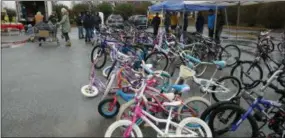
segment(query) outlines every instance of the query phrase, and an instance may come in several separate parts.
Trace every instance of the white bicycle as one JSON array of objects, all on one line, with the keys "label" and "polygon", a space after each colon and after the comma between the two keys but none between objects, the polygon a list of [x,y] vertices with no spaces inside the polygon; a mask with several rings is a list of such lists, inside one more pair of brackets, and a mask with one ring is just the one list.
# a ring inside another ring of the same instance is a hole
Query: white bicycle
[{"label": "white bicycle", "polygon": [[[124,130],[123,134],[120,134],[119,133],[119,137],[122,137],[122,135],[125,137],[143,137],[142,131],[140,129],[137,125],[136,123],[137,119],[141,119],[145,122],[149,124],[151,128],[152,128],[158,133],[158,137],[212,137],[212,133],[210,129],[206,123],[202,120],[198,118],[193,117],[189,117],[184,119],[179,123],[173,122],[172,120],[172,116],[173,108],[182,104],[182,101],[177,100],[179,101],[174,100],[170,102],[164,102],[163,104],[164,106],[168,106],[170,107],[169,114],[167,119],[160,119],[152,115],[141,108],[140,105],[144,91],[145,91],[147,85],[145,81],[146,80],[143,80],[142,85],[142,87],[138,89],[134,89],[132,88],[136,93],[136,98],[135,98],[137,103],[133,113],[134,113],[132,120],[133,121],[127,120],[121,120],[117,121],[110,125],[105,133],[105,137],[115,137],[111,135],[114,134],[116,129],[121,130],[119,131]],[[163,123],[167,124],[165,130],[162,130],[155,124],[150,120],[152,120],[158,123]],[[200,127],[190,127],[187,125],[197,125]],[[175,133],[171,132],[171,130],[175,130],[172,128],[176,128]]]}]

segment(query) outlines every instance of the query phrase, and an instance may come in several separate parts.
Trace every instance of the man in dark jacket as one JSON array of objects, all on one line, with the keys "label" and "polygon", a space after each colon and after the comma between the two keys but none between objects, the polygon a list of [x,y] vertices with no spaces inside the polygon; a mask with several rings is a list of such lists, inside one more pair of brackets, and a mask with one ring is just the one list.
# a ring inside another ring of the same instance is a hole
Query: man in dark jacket
[{"label": "man in dark jacket", "polygon": [[96,12],[94,18],[95,27],[96,31],[100,31],[101,18],[100,17],[98,12]]},{"label": "man in dark jacket", "polygon": [[204,22],[205,20],[201,12],[198,12],[198,14],[196,22],[196,31],[202,34],[203,34]]},{"label": "man in dark jacket", "polygon": [[169,27],[171,22],[170,17],[171,16],[169,12],[167,11],[165,15],[164,25],[165,27],[166,32],[169,33]]},{"label": "man in dark jacket", "polygon": [[157,15],[153,18],[152,22],[153,28],[153,32],[154,36],[157,36],[159,27],[161,20],[158,13],[155,14]]},{"label": "man in dark jacket", "polygon": [[94,23],[91,15],[89,11],[87,11],[83,22],[83,25],[86,31],[86,36],[85,34],[86,38],[85,36],[85,42],[89,42],[91,41],[92,33],[93,23]]},{"label": "man in dark jacket", "polygon": [[80,12],[77,17],[76,22],[78,29],[78,33],[79,39],[80,39],[84,38],[83,29],[83,17]]},{"label": "man in dark jacket", "polygon": [[220,10],[218,11],[217,20],[216,32],[215,35],[216,35],[215,38],[218,44],[219,42],[220,44],[220,38],[223,28],[223,27],[225,24],[225,16],[224,16],[222,11]]},{"label": "man in dark jacket", "polygon": [[58,18],[55,11],[54,10],[50,16],[49,15],[48,21],[49,21],[53,24],[55,25],[57,23],[58,19]]}]

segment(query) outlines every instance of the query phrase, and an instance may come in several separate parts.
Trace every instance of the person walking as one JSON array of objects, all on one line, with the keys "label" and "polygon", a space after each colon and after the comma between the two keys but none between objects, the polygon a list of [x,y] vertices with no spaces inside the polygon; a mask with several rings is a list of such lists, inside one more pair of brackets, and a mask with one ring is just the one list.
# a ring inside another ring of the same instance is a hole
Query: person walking
[{"label": "person walking", "polygon": [[202,14],[202,12],[198,12],[198,15],[196,21],[196,31],[201,34],[203,34],[204,24],[205,20]]},{"label": "person walking", "polygon": [[92,35],[93,21],[92,17],[89,11],[87,11],[83,22],[83,25],[85,29],[86,34],[85,37],[85,42],[90,42],[91,40]]},{"label": "person walking", "polygon": [[209,37],[213,39],[214,31],[215,21],[215,17],[214,12],[211,8],[209,11],[208,19],[208,23]]},{"label": "person walking", "polygon": [[225,24],[225,17],[222,11],[220,10],[218,10],[217,20],[216,33],[217,31],[215,38],[217,43],[220,43],[220,38],[223,28],[223,27]]},{"label": "person walking", "polygon": [[166,11],[164,23],[166,33],[169,33],[169,28],[171,21],[170,17],[170,13],[167,11]]},{"label": "person walking", "polygon": [[42,15],[40,11],[39,10],[35,16],[35,24],[36,24],[43,21],[44,16]]},{"label": "person walking", "polygon": [[69,36],[69,34],[68,34],[70,31],[71,27],[69,18],[68,11],[64,8],[61,9],[62,17],[61,21],[57,24],[62,25],[62,31],[63,35],[65,38],[66,42],[66,46],[71,46],[71,42]]},{"label": "person walking", "polygon": [[158,13],[155,14],[157,15],[153,18],[152,22],[153,28],[153,33],[155,37],[157,36],[160,23],[161,23],[161,20]]},{"label": "person walking", "polygon": [[82,13],[79,13],[76,19],[76,23],[78,28],[78,35],[79,39],[80,39],[84,38],[83,29],[83,18],[81,14]]}]

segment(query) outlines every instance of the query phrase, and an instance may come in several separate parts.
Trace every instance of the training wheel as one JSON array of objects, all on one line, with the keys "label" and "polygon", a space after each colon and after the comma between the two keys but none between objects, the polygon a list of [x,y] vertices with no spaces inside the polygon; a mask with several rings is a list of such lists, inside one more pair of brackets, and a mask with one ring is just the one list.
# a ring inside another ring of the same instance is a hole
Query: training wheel
[{"label": "training wheel", "polygon": [[98,95],[98,89],[94,86],[86,85],[81,88],[81,92],[84,96],[89,97],[94,97]]}]

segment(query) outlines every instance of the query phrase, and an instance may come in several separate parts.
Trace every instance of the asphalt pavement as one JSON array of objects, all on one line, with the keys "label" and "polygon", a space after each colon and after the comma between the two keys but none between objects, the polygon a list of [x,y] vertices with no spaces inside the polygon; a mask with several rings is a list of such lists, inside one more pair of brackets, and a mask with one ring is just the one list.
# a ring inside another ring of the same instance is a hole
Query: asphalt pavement
[{"label": "asphalt pavement", "polygon": [[[77,29],[72,29],[71,38],[72,46],[68,47],[64,46],[64,40],[61,40],[61,45],[57,47],[56,43],[47,43],[40,47],[35,43],[25,43],[19,47],[2,49],[2,136],[5,137],[83,137],[98,137],[103,136],[107,128],[115,119],[106,119],[100,116],[97,110],[97,106],[99,102],[99,97],[95,98],[87,98],[82,95],[80,91],[81,87],[89,83],[90,61],[90,55],[92,47],[90,44],[85,44],[84,40],[78,40],[77,33]],[[200,95],[199,87],[190,82],[191,92],[189,95]],[[242,55],[242,60],[253,60],[253,55],[244,52]],[[228,75],[230,69],[226,69],[217,75],[217,78]],[[143,133],[148,136],[155,136],[154,132],[146,128]],[[276,99],[276,94],[271,92],[266,96],[272,100]],[[210,76],[214,67],[208,69],[205,76]],[[97,70],[97,74],[101,74],[101,70]],[[274,54],[274,57],[279,58],[278,54]],[[104,77],[100,76],[101,80],[105,81]]]}]

